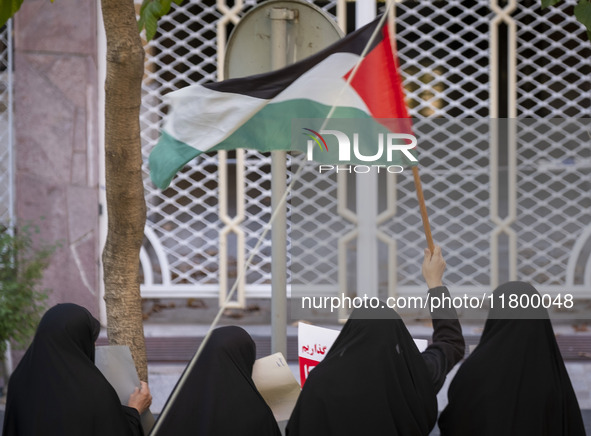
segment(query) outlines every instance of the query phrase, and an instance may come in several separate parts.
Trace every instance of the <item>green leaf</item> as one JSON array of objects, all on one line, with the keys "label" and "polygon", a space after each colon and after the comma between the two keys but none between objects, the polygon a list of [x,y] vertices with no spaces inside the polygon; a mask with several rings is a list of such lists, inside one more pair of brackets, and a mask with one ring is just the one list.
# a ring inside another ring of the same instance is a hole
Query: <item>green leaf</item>
[{"label": "green leaf", "polygon": [[39,319],[45,308],[43,302],[47,297],[48,290],[39,289],[44,271],[49,264],[50,257],[56,248],[55,244],[47,245],[36,238],[37,241],[34,248],[32,237],[36,229],[28,225],[9,229],[0,225],[0,362],[2,358],[2,346],[6,340],[11,340],[18,344],[26,346],[34,332]]},{"label": "green leaf", "polygon": [[4,26],[9,19],[19,10],[24,0],[0,0],[0,27]]},{"label": "green leaf", "polygon": [[561,2],[563,0],[541,0],[541,5],[542,9],[544,9],[548,7],[553,6]]},{"label": "green leaf", "polygon": [[161,11],[162,16],[167,14],[170,11],[172,0],[162,0],[162,4]]},{"label": "green leaf", "polygon": [[591,0],[580,0],[578,4],[574,7],[574,14],[578,21],[584,25],[587,30],[587,35],[591,41]]},{"label": "green leaf", "polygon": [[157,30],[157,23],[160,18],[169,12],[173,1],[179,6],[183,0],[143,0],[140,10],[140,17],[138,21],[138,28],[140,32],[145,28],[146,32],[146,38],[149,42],[155,35]]},{"label": "green leaf", "polygon": [[143,16],[141,14],[140,17],[138,20],[138,32],[141,32],[145,25],[145,21]]},{"label": "green leaf", "polygon": [[149,42],[155,35],[157,30],[157,21],[161,16],[161,5],[159,1],[153,1],[146,9],[145,21],[146,37]]}]

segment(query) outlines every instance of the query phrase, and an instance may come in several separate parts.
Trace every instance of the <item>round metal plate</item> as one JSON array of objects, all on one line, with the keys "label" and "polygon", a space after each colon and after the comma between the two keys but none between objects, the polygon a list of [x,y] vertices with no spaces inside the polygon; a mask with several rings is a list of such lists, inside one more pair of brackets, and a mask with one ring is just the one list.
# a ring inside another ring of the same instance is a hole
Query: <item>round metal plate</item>
[{"label": "round metal plate", "polygon": [[325,12],[313,4],[304,1],[290,0],[270,0],[255,7],[244,16],[231,33],[226,50],[224,62],[224,79],[242,77],[272,71],[271,45],[272,21],[270,16],[272,8],[293,10],[294,19],[286,21],[286,55],[285,64],[288,65],[309,56],[334,43],[342,37],[343,33],[334,20]]}]

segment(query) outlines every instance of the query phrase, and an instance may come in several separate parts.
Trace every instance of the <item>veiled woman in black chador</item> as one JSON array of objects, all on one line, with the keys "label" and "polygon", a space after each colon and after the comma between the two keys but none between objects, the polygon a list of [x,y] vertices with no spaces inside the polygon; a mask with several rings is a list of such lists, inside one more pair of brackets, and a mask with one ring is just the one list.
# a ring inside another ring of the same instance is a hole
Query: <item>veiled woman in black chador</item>
[{"label": "veiled woman in black chador", "polygon": [[256,355],[256,346],[249,334],[239,326],[225,326],[213,330],[195,365],[191,369],[182,385],[177,386],[178,391],[165,407],[160,422],[157,422],[150,436],[215,436],[280,436],[280,430],[271,410],[257,389],[251,377]]},{"label": "veiled woman in black chador", "polygon": [[[464,341],[455,309],[440,309],[433,312],[433,343],[421,354],[400,316],[390,308],[365,308],[354,310],[325,358],[309,374],[287,426],[287,436],[357,436],[361,435],[382,436],[427,436],[435,424],[437,417],[437,403],[436,394],[444,383],[446,375],[464,355]],[[423,270],[429,286],[429,297],[449,297],[449,292],[440,282],[445,267],[440,248],[436,247],[432,257],[426,249]]]},{"label": "veiled woman in black chador", "polygon": [[[478,346],[458,370],[448,390],[449,403],[440,416],[439,425],[442,436],[585,436],[585,430],[577,400],[557,344],[547,310],[543,307],[533,308],[526,302],[540,302],[540,296],[534,287],[524,282],[509,282],[497,288],[493,294],[494,300]],[[511,309],[508,305],[511,298],[517,298],[517,307]]]},{"label": "veiled woman in black chador", "polygon": [[[100,332],[100,324],[84,307],[69,303],[56,305],[47,311],[41,320],[32,343],[10,378],[9,383],[2,436],[130,436],[143,435],[138,408],[122,406],[116,392],[94,364],[95,342]],[[147,391],[144,406],[148,408],[151,397]]]}]

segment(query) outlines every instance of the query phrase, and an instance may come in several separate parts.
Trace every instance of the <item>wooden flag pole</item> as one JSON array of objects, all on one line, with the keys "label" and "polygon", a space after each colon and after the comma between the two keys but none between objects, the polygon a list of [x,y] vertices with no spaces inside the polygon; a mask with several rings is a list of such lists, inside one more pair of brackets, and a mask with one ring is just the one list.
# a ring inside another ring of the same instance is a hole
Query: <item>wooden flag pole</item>
[{"label": "wooden flag pole", "polygon": [[[431,232],[427,210],[422,189],[422,185],[420,179],[418,165],[412,166],[412,169],[416,193],[420,208],[421,216],[428,248],[432,254],[434,251],[434,245]],[[395,14],[396,16],[395,2],[392,2],[390,6],[387,10],[388,13],[389,23],[391,30],[391,37],[393,50],[395,56],[396,44],[396,37]]]},{"label": "wooden flag pole", "polygon": [[412,169],[414,180],[415,188],[419,205],[426,239],[429,250],[433,253],[434,249],[434,245],[431,232],[429,221],[428,214],[422,189],[422,186],[419,174],[419,170],[416,164]]}]

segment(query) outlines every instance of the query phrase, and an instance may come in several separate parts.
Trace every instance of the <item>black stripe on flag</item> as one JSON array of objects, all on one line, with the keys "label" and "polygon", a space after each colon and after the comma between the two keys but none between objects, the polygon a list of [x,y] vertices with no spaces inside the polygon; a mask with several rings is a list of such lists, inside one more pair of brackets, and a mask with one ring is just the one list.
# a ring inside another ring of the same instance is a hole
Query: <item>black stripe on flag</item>
[{"label": "black stripe on flag", "polygon": [[[201,85],[214,91],[240,94],[262,99],[272,99],[285,89],[306,72],[334,53],[350,53],[360,55],[362,54],[381,17],[377,17],[374,21],[351,33],[330,46],[315,54],[279,70],[245,77],[237,78]],[[370,51],[382,40],[384,34],[380,33],[373,41]]]}]

